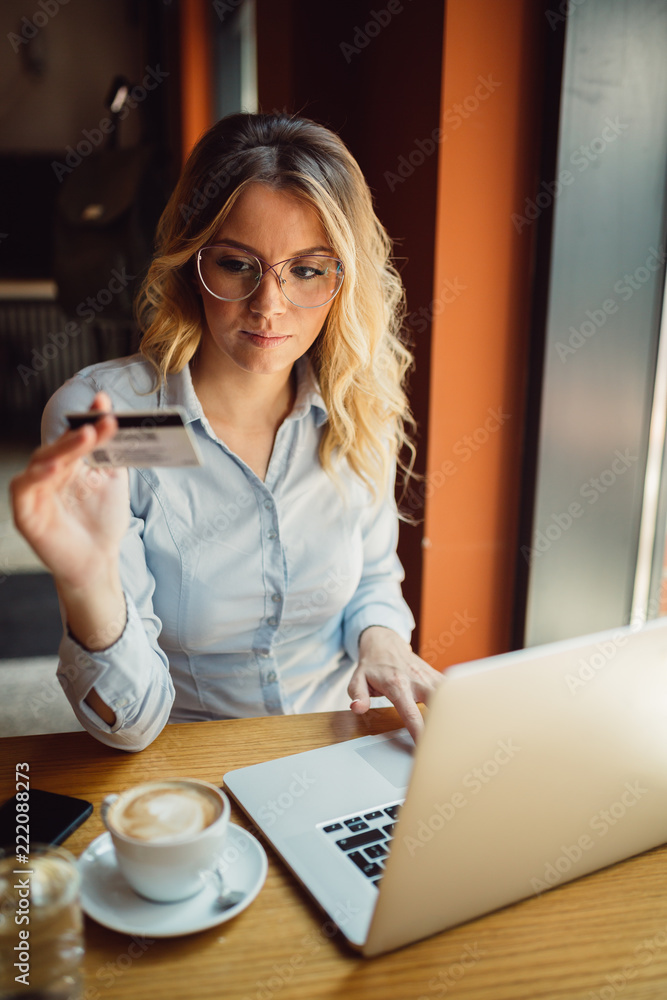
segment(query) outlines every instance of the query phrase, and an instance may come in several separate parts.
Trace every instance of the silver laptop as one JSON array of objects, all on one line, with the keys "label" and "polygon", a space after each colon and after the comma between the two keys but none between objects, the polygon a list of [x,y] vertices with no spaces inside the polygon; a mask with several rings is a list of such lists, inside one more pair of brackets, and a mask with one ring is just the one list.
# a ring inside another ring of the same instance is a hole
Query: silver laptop
[{"label": "silver laptop", "polygon": [[360,738],[226,773],[225,787],[351,944],[367,957],[391,950],[561,884],[667,841],[667,618],[639,628],[627,627],[450,667],[429,708],[425,730],[416,750],[405,730]]}]

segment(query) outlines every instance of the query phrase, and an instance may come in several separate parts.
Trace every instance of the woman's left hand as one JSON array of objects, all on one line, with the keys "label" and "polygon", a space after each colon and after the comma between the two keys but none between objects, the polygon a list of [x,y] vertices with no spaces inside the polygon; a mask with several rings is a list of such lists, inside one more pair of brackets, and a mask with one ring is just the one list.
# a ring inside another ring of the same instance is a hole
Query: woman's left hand
[{"label": "woman's left hand", "polygon": [[362,632],[359,643],[359,663],[348,686],[352,712],[363,714],[370,708],[370,697],[385,696],[394,704],[403,722],[415,741],[423,730],[424,724],[417,702],[427,703],[430,696],[442,681],[442,675],[412,651],[411,646],[391,629],[380,626],[372,626]]}]

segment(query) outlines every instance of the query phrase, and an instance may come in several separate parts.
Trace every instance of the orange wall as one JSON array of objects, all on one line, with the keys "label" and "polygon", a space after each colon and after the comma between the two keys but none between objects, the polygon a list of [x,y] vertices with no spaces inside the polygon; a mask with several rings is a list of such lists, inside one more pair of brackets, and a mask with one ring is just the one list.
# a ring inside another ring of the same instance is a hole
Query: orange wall
[{"label": "orange wall", "polygon": [[539,150],[539,71],[537,56],[542,29],[538,5],[526,0],[448,0],[446,8],[441,125],[445,136],[440,146],[427,465],[424,556],[420,653],[439,670],[450,664],[508,649],[512,611],[530,289],[531,230],[517,234],[510,220],[533,190]]},{"label": "orange wall", "polygon": [[210,3],[206,0],[181,0],[180,11],[180,49],[182,161],[186,160],[201,133],[213,123],[212,96],[212,73],[210,17]]}]

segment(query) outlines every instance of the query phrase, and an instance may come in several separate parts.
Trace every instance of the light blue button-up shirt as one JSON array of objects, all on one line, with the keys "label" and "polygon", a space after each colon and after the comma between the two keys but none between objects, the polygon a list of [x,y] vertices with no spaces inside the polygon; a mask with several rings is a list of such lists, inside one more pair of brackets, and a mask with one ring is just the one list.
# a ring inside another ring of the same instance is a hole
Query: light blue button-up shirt
[{"label": "light blue button-up shirt", "polygon": [[[348,708],[346,689],[356,662],[360,632],[369,625],[387,625],[407,640],[415,623],[400,593],[403,571],[396,554],[398,522],[393,497],[374,505],[365,486],[347,469],[342,477],[343,493],[321,467],[317,451],[328,414],[307,359],[297,362],[297,392],[294,407],[279,429],[264,482],[216,436],[204,414],[193,387],[188,366],[156,391],[152,367],[138,355],[86,368],[63,385],[46,405],[42,438],[50,442],[66,428],[65,413],[86,410],[99,389],[109,393],[116,411],[182,406],[202,452],[201,468],[142,468],[129,470],[131,520],[121,548],[121,574],[129,617],[122,635],[110,648],[89,653],[67,633],[61,642],[58,677],[81,724],[103,743],[134,751],[149,744],[167,723]],[[84,701],[93,686],[117,717],[111,728]]]}]

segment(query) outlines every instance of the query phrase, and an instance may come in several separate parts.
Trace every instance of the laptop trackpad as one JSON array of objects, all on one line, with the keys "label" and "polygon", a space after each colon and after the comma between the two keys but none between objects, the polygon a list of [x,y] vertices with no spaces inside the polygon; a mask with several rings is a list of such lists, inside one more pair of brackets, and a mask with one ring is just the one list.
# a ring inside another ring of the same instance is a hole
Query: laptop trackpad
[{"label": "laptop trackpad", "polygon": [[392,739],[370,744],[355,751],[374,768],[387,780],[397,788],[402,789],[408,786],[413,765],[414,742],[407,732]]}]

